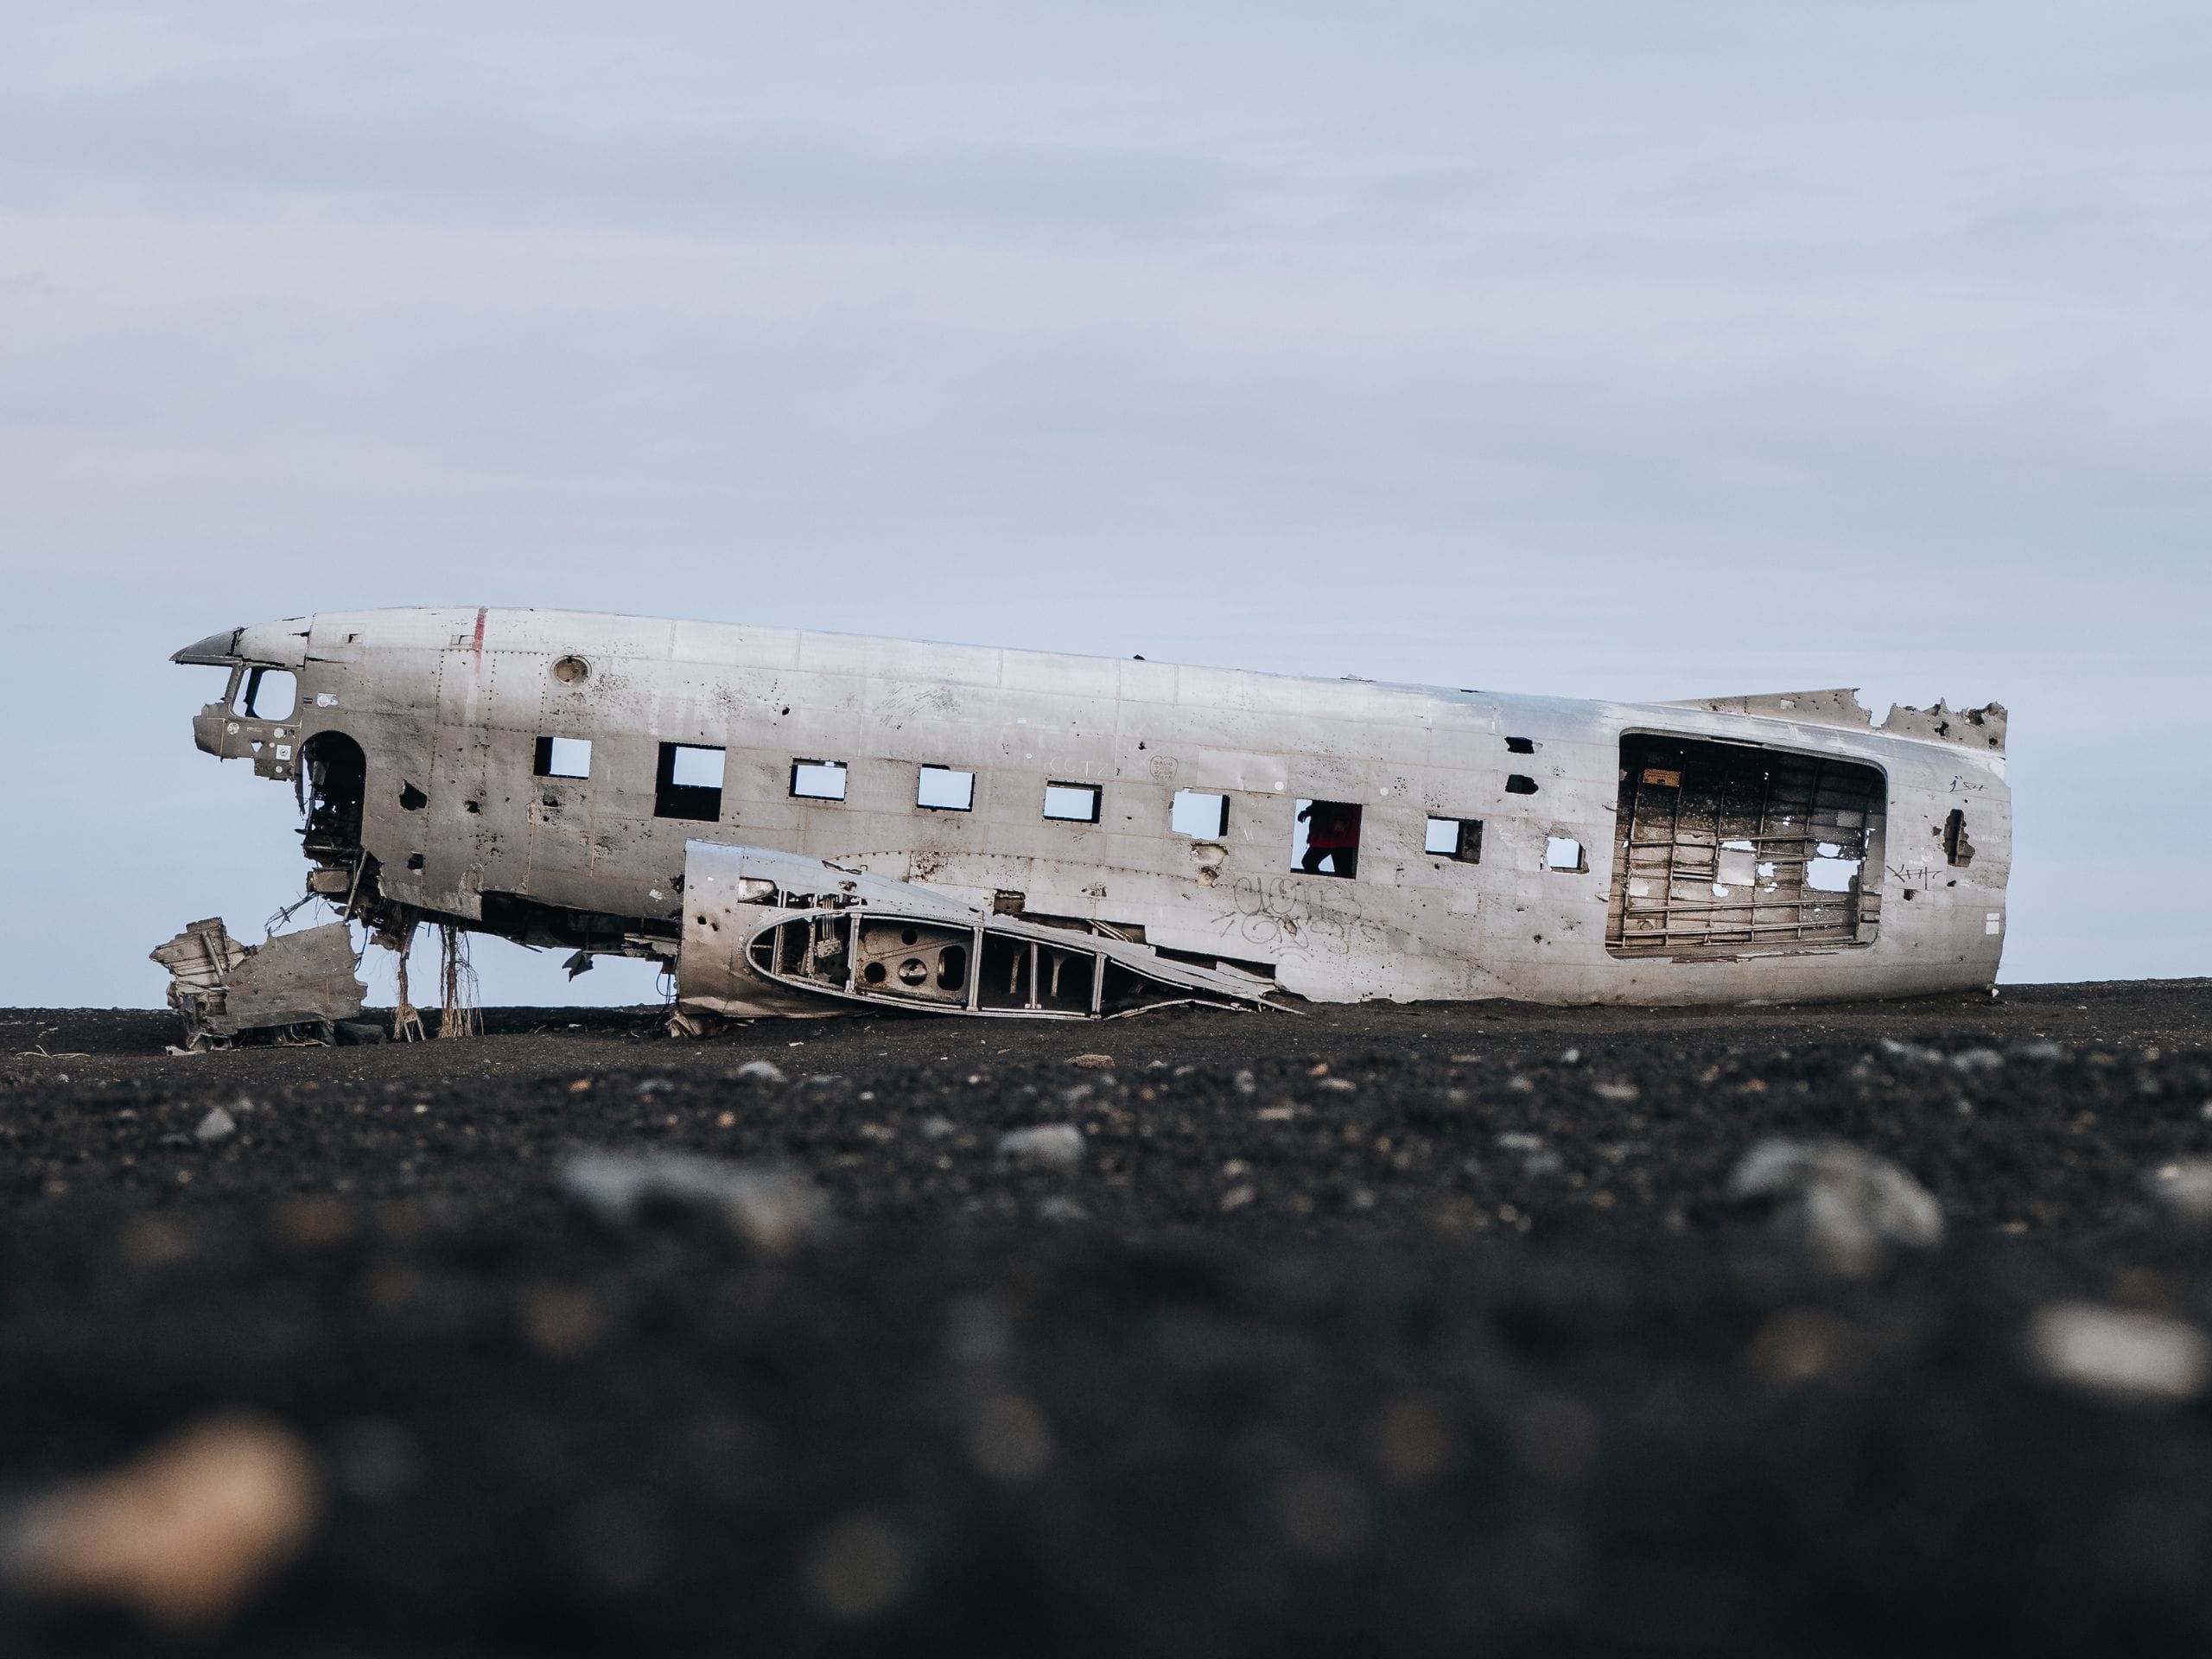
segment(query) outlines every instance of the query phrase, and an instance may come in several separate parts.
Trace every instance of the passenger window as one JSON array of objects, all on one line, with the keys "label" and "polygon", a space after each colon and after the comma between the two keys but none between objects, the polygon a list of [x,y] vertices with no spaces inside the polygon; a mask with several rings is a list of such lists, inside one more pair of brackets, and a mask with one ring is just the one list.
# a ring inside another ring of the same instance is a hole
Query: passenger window
[{"label": "passenger window", "polygon": [[1468,863],[1480,862],[1483,821],[1431,817],[1427,821],[1424,849],[1428,855]]},{"label": "passenger window", "polygon": [[1052,782],[1047,784],[1044,795],[1043,817],[1048,820],[1096,823],[1100,819],[1102,791],[1099,785],[1086,784]]},{"label": "passenger window", "polygon": [[659,746],[656,782],[655,817],[708,823],[720,819],[725,757],[722,748],[664,743]]},{"label": "passenger window", "polygon": [[291,671],[255,666],[249,671],[232,709],[239,717],[267,721],[283,721],[291,718],[297,707],[297,679]]},{"label": "passenger window", "polygon": [[1200,839],[1216,839],[1226,835],[1230,798],[1224,794],[1182,790],[1173,796],[1171,810],[1171,829],[1176,833]]},{"label": "passenger window", "polygon": [[[592,745],[590,740],[540,735],[536,741],[534,774],[539,777],[582,779],[589,778]],[[720,787],[720,769],[716,769],[715,787]]]},{"label": "passenger window", "polygon": [[[1319,800],[1299,800],[1294,821],[1292,855],[1293,867],[1307,874],[1325,874],[1349,879],[1356,874],[1363,808],[1356,804]],[[1325,872],[1320,868],[1325,862],[1331,867]]]},{"label": "passenger window", "polygon": [[925,765],[918,769],[917,805],[926,810],[967,812],[972,810],[976,774],[969,771]]},{"label": "passenger window", "polygon": [[847,766],[844,762],[812,760],[798,760],[792,764],[790,792],[792,796],[803,798],[842,801],[846,798]]}]

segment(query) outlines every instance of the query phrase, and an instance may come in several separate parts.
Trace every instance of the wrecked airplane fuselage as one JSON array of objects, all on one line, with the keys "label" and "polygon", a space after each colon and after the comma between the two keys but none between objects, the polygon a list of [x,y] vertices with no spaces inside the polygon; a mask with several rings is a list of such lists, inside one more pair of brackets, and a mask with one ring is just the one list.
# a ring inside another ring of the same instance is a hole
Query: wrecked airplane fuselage
[{"label": "wrecked airplane fuselage", "polygon": [[1933,992],[1990,983],[2001,951],[2011,839],[2003,709],[1894,710],[1878,728],[1847,690],[1647,704],[1569,701],[746,627],[526,610],[404,609],[322,615],[213,635],[175,659],[231,669],[226,695],[194,720],[199,745],[299,788],[310,888],[391,939],[426,919],[575,952],[658,957],[677,972],[679,1007],[703,1018],[890,1004],[949,1013],[1083,1017],[1160,1001],[1249,1001],[1274,988],[1321,1001],[1505,998],[1561,1003],[1742,1001]]}]

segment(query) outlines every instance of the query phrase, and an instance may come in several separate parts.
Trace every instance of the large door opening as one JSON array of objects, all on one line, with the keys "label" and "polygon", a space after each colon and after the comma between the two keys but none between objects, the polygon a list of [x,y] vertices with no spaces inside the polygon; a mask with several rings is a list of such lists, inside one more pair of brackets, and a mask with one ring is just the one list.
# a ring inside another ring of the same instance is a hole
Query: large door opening
[{"label": "large door opening", "polygon": [[313,735],[302,747],[297,784],[305,820],[302,832],[306,852],[311,857],[349,858],[361,845],[366,766],[365,753],[358,741],[339,731],[324,731]]},{"label": "large door opening", "polygon": [[1630,733],[1622,737],[1616,859],[1606,944],[1616,957],[1704,957],[1786,953],[1872,943],[1879,925],[1885,779],[1878,768],[1859,763],[1741,744]]}]

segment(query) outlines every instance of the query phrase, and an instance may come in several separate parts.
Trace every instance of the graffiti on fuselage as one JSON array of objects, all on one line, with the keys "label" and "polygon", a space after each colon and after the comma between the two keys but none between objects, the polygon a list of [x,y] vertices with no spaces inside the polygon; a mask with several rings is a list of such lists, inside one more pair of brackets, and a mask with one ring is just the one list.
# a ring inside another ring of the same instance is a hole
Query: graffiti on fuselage
[{"label": "graffiti on fuselage", "polygon": [[1230,907],[1214,918],[1217,936],[1276,955],[1290,951],[1331,957],[1348,956],[1355,948],[1387,943],[1389,930],[1383,923],[1363,915],[1358,892],[1348,882],[1292,876],[1246,876],[1236,877],[1228,888]]}]

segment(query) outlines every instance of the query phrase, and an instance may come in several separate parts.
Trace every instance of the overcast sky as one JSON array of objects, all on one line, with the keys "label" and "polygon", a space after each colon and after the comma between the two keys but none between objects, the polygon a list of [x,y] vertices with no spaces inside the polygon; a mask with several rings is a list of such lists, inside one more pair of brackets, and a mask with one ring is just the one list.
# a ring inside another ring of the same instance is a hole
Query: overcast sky
[{"label": "overcast sky", "polygon": [[[1887,0],[1121,5],[217,4],[131,10],[82,3],[0,6],[0,565],[19,701],[0,816],[0,1004],[158,1004],[166,978],[144,954],[188,919],[220,912],[247,938],[301,887],[289,791],[194,752],[188,719],[215,677],[165,658],[217,627],[320,609],[435,602],[606,608],[1573,695],[1659,697],[1863,683],[1869,701],[2007,702],[2018,828],[2006,978],[2212,974],[2206,705],[2212,683],[2212,9],[2199,1]],[[552,961],[486,942],[477,954],[492,1001],[554,995]],[[595,1001],[648,997],[652,975],[626,964],[577,982]]]}]

